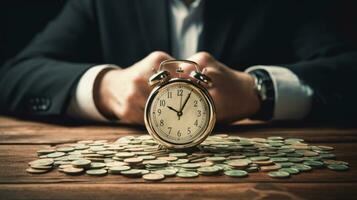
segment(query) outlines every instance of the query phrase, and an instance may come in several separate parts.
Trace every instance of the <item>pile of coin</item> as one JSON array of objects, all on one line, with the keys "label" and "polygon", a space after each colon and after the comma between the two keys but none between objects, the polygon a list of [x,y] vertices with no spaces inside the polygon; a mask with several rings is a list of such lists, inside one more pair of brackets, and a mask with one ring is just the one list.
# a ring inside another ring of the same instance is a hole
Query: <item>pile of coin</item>
[{"label": "pile of coin", "polygon": [[188,150],[170,150],[162,148],[148,135],[122,137],[111,143],[106,140],[86,140],[71,144],[63,145],[56,148],[45,149],[37,151],[39,159],[29,163],[28,173],[39,174],[48,172],[55,168],[68,175],[75,175],[86,174],[91,176],[118,175],[134,178],[141,177],[148,181],[158,181],[170,177],[192,178],[200,176],[216,176],[223,175],[233,177],[247,177],[249,173],[260,172],[266,172],[271,178],[285,178],[315,169],[326,168],[337,171],[345,171],[349,169],[349,163],[337,160],[333,153],[334,147],[309,145],[301,139],[295,138],[285,138],[278,136],[263,138],[247,138],[222,134],[218,134],[209,137],[196,148]]}]

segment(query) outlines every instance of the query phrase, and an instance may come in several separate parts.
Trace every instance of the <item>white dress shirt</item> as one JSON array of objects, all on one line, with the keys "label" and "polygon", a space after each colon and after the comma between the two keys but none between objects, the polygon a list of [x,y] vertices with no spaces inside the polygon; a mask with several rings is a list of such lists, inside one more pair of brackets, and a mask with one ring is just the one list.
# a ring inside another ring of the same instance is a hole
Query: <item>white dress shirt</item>
[{"label": "white dress shirt", "polygon": [[[246,72],[257,69],[263,69],[268,72],[272,79],[275,91],[275,104],[273,116],[273,120],[281,120],[302,119],[308,114],[310,110],[313,92],[311,88],[303,83],[293,72],[286,68],[277,66],[263,66],[253,66],[247,69]],[[182,0],[170,0],[171,28],[172,48],[172,56],[178,59],[185,59],[196,53],[199,39],[200,39],[203,27],[203,7],[204,1],[200,0],[196,0],[187,7]],[[99,65],[91,68],[84,73],[78,83],[77,87],[72,96],[70,104],[67,112],[70,116],[84,119],[102,121],[108,121],[105,117],[101,115],[95,105],[93,97],[93,86],[96,78],[100,71],[114,65]]]}]

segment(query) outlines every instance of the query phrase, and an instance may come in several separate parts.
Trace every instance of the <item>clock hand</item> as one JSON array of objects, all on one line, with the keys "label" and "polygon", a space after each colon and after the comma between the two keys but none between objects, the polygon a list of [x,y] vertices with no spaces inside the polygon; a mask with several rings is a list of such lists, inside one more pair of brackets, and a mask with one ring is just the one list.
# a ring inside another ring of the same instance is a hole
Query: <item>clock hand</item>
[{"label": "clock hand", "polygon": [[167,106],[169,109],[177,113],[180,112],[170,106]]},{"label": "clock hand", "polygon": [[191,90],[191,91],[188,95],[184,102],[184,103],[181,108],[180,111],[182,115],[182,112],[190,97],[193,90]]},{"label": "clock hand", "polygon": [[177,113],[178,119],[179,121],[180,119],[181,114],[182,116],[182,112],[178,111],[170,106],[167,106],[169,109]]}]

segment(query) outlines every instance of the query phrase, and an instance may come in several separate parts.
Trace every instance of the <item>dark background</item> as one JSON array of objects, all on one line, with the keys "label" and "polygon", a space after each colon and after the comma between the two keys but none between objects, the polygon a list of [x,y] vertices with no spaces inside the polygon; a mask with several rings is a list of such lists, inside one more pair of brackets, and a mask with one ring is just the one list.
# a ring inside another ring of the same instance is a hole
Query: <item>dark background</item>
[{"label": "dark background", "polygon": [[[67,0],[5,0],[0,3],[0,62],[0,66],[8,59],[14,56],[26,46],[30,42],[34,35],[43,29],[49,21],[57,15]],[[329,16],[331,23],[339,29],[346,39],[352,43],[357,44],[357,0],[338,0],[330,1],[326,0],[329,10],[330,15]]]}]

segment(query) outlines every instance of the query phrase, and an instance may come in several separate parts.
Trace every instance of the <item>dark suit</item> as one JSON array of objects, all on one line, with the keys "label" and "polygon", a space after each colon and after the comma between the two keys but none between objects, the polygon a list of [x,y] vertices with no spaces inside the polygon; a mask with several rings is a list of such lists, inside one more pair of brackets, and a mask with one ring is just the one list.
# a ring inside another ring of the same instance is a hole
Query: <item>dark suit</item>
[{"label": "dark suit", "polygon": [[[169,9],[168,0],[71,0],[59,16],[49,24],[47,28],[34,39],[29,46],[13,59],[2,67],[0,73],[0,108],[10,113],[25,113],[31,115],[59,116],[64,114],[73,90],[82,74],[89,68],[97,64],[109,63],[127,67],[156,50],[171,53]],[[205,4],[203,36],[199,44],[199,51],[206,51],[228,66],[237,70],[243,70],[253,65],[278,65],[287,67],[313,88],[315,94],[311,116],[319,117],[332,116],[342,118],[356,116],[357,110],[356,102],[357,98],[354,80],[357,69],[357,51],[348,45],[325,20],[325,6],[320,2],[271,0],[227,1],[207,0]]]}]

